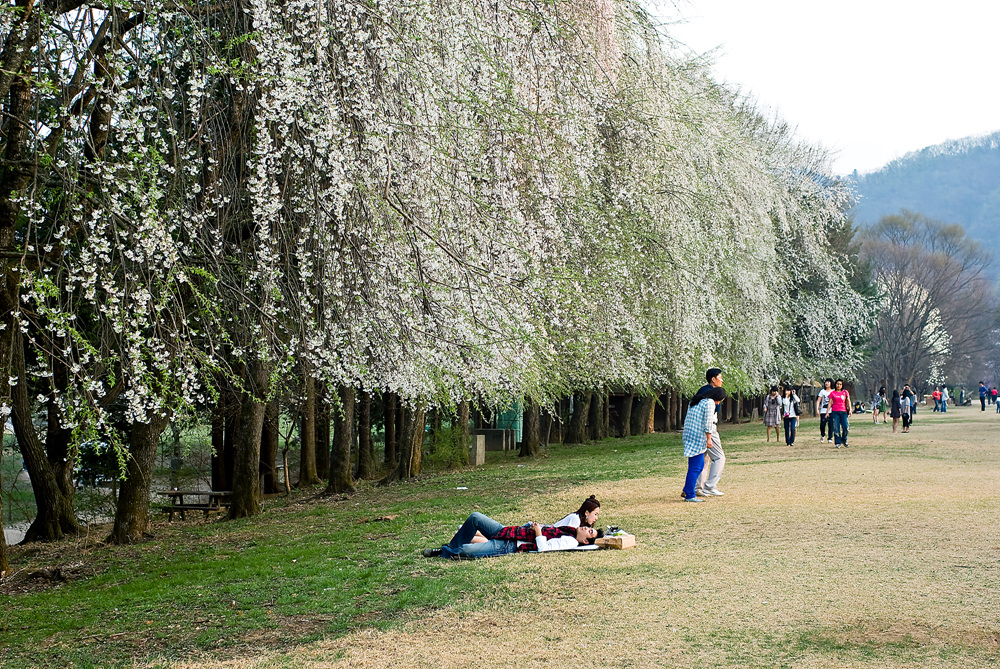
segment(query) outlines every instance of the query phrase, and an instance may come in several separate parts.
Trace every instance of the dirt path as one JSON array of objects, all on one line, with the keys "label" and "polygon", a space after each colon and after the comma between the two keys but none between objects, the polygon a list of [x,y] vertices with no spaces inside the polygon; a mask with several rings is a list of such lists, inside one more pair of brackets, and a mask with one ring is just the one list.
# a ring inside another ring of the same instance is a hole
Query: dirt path
[{"label": "dirt path", "polygon": [[[1000,666],[1000,415],[966,407],[942,416],[921,410],[911,434],[891,434],[891,428],[860,419],[853,422],[850,450],[819,443],[816,420],[804,422],[796,448],[775,444],[733,455],[720,486],[727,495],[696,505],[679,501],[680,480],[653,478],[626,480],[596,491],[605,502],[605,520],[635,530],[641,545],[630,551],[526,556],[454,564],[454,568],[508,572],[507,587],[485,611],[460,603],[389,631],[364,630],[336,640],[312,644],[276,656],[235,660],[220,666],[397,667],[466,667],[485,662],[508,666],[577,667],[580,663],[616,667],[963,667]],[[763,442],[762,428],[723,433],[724,443]]]}]

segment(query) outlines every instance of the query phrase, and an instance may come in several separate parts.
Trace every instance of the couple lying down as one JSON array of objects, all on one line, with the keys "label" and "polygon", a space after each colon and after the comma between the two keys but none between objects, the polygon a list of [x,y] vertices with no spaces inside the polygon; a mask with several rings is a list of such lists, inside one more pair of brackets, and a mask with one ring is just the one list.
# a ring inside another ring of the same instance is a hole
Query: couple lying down
[{"label": "couple lying down", "polygon": [[541,552],[572,549],[582,545],[592,544],[602,534],[592,526],[600,515],[600,503],[593,495],[584,501],[579,510],[568,515],[553,525],[542,525],[538,523],[518,526],[506,526],[480,513],[471,514],[450,541],[439,548],[430,548],[423,551],[424,557],[463,558],[469,559],[491,557],[518,552],[534,551]]}]

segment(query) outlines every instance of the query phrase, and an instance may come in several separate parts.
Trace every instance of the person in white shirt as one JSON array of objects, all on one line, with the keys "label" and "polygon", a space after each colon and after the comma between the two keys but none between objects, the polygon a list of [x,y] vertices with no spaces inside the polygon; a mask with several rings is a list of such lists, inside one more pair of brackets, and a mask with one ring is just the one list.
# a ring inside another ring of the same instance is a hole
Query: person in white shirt
[{"label": "person in white shirt", "polygon": [[581,505],[577,511],[569,514],[555,523],[554,527],[593,527],[599,518],[601,507],[600,501],[594,495],[590,495]]},{"label": "person in white shirt", "polygon": [[824,380],[824,388],[819,392],[816,403],[816,409],[820,419],[820,424],[821,442],[825,440],[830,444],[833,440],[832,417],[830,401],[829,396],[832,391],[833,381],[831,377]]}]

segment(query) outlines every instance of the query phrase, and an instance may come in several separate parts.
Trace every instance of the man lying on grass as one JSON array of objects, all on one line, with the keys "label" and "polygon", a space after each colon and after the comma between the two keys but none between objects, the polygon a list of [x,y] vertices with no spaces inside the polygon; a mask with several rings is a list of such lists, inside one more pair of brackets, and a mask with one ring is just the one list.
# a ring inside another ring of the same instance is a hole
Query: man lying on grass
[{"label": "man lying on grass", "polygon": [[[591,527],[582,526],[578,528],[545,526],[535,523],[528,525],[503,527],[499,522],[477,512],[468,517],[450,542],[439,548],[428,548],[423,551],[424,557],[463,558],[480,558],[498,556],[516,552],[536,551],[540,552],[571,549],[581,545],[593,544],[600,532]],[[471,543],[478,530],[487,540],[481,543]]]}]

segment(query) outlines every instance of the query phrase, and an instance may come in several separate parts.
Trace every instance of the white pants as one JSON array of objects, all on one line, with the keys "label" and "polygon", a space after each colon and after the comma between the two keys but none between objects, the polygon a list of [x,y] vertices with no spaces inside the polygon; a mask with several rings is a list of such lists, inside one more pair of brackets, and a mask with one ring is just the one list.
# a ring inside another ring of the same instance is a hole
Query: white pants
[{"label": "white pants", "polygon": [[706,466],[702,471],[696,486],[696,492],[703,492],[705,488],[714,489],[716,486],[723,472],[726,458],[722,448],[720,439],[718,434],[714,432],[711,435],[713,446],[704,453],[711,461],[710,467]]}]

